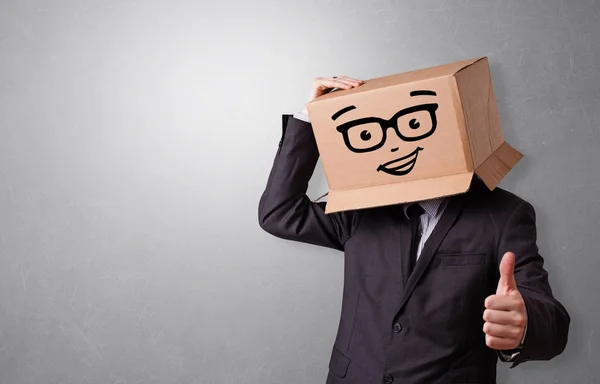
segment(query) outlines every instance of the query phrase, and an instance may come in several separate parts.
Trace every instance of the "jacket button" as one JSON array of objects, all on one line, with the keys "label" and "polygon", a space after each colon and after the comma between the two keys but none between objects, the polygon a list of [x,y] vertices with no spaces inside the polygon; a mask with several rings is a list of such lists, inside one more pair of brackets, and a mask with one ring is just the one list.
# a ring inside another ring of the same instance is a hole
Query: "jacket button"
[{"label": "jacket button", "polygon": [[394,380],[393,376],[389,374],[385,374],[384,377],[384,383],[387,384],[391,384]]},{"label": "jacket button", "polygon": [[401,324],[397,323],[395,325],[394,323],[393,330],[396,334],[397,333],[401,332],[403,328]]}]

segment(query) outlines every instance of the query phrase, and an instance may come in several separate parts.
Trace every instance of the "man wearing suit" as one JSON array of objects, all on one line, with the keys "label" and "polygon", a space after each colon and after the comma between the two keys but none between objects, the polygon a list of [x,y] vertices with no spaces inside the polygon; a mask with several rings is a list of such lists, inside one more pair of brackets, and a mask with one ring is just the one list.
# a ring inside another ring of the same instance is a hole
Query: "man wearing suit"
[{"label": "man wearing suit", "polygon": [[[328,384],[349,384],[394,383],[411,384],[496,383],[496,359],[513,363],[511,368],[527,360],[548,360],[561,353],[566,346],[570,319],[565,309],[554,297],[536,243],[535,211],[529,203],[500,188],[490,191],[479,181],[474,180],[469,191],[461,195],[393,206],[325,214],[324,204],[311,202],[305,193],[319,156],[310,122],[305,113],[283,117],[283,134],[267,184],[259,205],[259,223],[264,230],[278,237],[332,248],[345,252],[343,300],[340,321],[329,364]],[[333,78],[317,78],[313,83],[309,101],[335,88],[347,89],[362,85],[362,81],[345,77]]]}]

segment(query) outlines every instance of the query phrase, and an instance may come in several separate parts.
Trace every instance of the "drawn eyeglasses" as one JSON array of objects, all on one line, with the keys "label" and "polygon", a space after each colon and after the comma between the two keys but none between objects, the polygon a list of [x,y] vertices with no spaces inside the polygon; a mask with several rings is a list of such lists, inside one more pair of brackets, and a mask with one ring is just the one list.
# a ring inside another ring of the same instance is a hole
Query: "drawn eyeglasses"
[{"label": "drawn eyeglasses", "polygon": [[338,126],[336,129],[342,134],[345,144],[350,151],[357,153],[361,153],[374,151],[382,147],[385,143],[388,129],[393,128],[396,133],[403,141],[410,142],[421,140],[430,136],[435,132],[437,125],[437,121],[436,112],[438,108],[438,103],[433,103],[413,106],[402,110],[398,112],[388,120],[376,117],[366,117],[347,122]]}]

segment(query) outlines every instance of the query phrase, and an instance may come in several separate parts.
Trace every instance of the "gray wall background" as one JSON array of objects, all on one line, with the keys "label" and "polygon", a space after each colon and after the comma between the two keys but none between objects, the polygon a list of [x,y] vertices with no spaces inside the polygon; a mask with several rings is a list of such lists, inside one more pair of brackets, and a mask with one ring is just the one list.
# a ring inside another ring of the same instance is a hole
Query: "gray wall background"
[{"label": "gray wall background", "polygon": [[[600,4],[597,0],[241,1],[0,1],[0,384],[107,383],[324,383],[340,310],[343,257],[334,251],[278,240],[259,230],[255,213],[280,137],[280,115],[301,109],[313,77],[343,74],[360,78],[370,78],[483,55],[489,56],[506,139],[527,156],[500,185],[531,201],[538,211],[539,243],[557,297],[565,304],[573,317],[569,344],[564,354],[550,362],[530,362],[511,370],[500,364],[499,383],[595,383],[600,381],[600,323],[598,232],[600,219]],[[328,190],[320,165],[309,190],[313,198]]]}]

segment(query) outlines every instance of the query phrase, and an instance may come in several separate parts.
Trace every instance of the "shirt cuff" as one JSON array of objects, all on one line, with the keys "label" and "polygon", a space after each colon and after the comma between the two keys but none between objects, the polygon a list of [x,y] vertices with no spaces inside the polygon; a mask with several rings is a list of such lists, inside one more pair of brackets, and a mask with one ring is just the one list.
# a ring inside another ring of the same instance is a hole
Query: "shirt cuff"
[{"label": "shirt cuff", "polygon": [[503,351],[499,351],[499,353],[504,363],[505,362],[513,362],[516,357],[522,352],[520,351],[518,351],[511,354],[508,354]]},{"label": "shirt cuff", "polygon": [[293,116],[295,118],[306,122],[308,123],[312,122],[310,120],[310,117],[305,115],[301,113],[296,112]]}]

